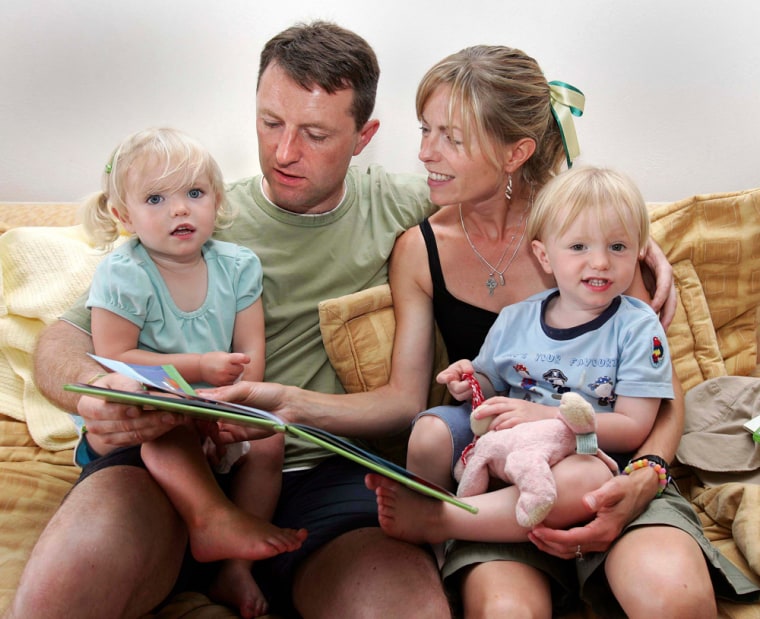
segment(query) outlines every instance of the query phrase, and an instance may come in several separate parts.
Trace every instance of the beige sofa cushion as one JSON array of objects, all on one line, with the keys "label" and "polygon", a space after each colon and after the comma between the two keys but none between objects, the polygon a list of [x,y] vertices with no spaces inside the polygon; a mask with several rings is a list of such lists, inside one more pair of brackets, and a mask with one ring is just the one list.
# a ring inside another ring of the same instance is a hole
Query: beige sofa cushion
[{"label": "beige sofa cushion", "polygon": [[[760,188],[739,192],[696,196],[673,203],[653,206],[651,210],[652,234],[663,249],[672,264],[688,261],[699,278],[725,368],[725,373],[732,375],[747,375],[753,372],[757,363],[757,309],[760,302]],[[691,318],[689,325],[704,324],[704,316]]]},{"label": "beige sofa cushion", "polygon": [[328,355],[346,391],[352,393],[367,391],[386,384],[390,377],[391,356],[395,325],[390,287],[387,284],[341,297],[324,301],[319,304],[320,329]]},{"label": "beige sofa cushion", "polygon": [[79,214],[80,204],[71,202],[57,203],[23,203],[1,202],[0,207],[0,234],[12,228],[24,226],[71,226],[79,223]]},{"label": "beige sofa cushion", "polygon": [[693,264],[687,259],[673,265],[674,277],[678,299],[676,315],[667,332],[674,370],[679,378],[683,387],[687,391],[707,379],[725,375],[726,371],[702,286]]}]

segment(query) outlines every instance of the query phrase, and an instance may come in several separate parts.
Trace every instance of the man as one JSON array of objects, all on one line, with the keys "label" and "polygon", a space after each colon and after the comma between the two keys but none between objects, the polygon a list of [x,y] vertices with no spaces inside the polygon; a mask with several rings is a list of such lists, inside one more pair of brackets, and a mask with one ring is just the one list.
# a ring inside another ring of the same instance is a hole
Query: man
[{"label": "man", "polygon": [[[364,174],[348,165],[365,148],[380,126],[371,116],[379,72],[373,51],[362,38],[336,26],[320,22],[288,29],[268,42],[262,52],[257,89],[257,127],[262,175],[230,185],[227,198],[241,208],[235,225],[219,237],[254,247],[264,266],[264,300],[267,334],[266,380],[301,387],[298,409],[289,409],[263,389],[256,403],[284,416],[348,436],[383,436],[407,427],[424,402],[390,402],[353,412],[351,395],[339,406],[326,395],[343,391],[326,356],[319,333],[317,302],[386,282],[387,262],[396,237],[431,212],[424,178],[389,174],[373,166]],[[93,460],[41,536],[22,578],[10,615],[27,618],[67,615],[81,617],[136,616],[148,612],[168,596],[181,569],[187,539],[184,527],[166,497],[141,465],[138,444],[162,435],[177,422],[176,416],[64,393],[60,386],[68,382],[91,382],[114,388],[135,389],[135,384],[120,375],[100,376],[101,368],[84,354],[92,349],[85,313],[80,305],[42,335],[35,358],[37,383],[45,395],[66,410],[78,410],[87,423],[86,447]],[[275,613],[306,616],[387,617],[443,617],[450,613],[433,558],[425,550],[385,537],[378,528],[374,493],[364,488],[364,470],[350,462],[289,443],[281,496],[274,522],[279,526],[306,527],[310,534],[301,550],[257,564],[256,576]]]},{"label": "man", "polygon": [[[330,393],[343,391],[321,345],[316,302],[388,281],[386,262],[396,237],[431,211],[424,178],[391,177],[380,169],[347,172],[352,157],[360,153],[378,130],[379,122],[371,118],[379,72],[373,49],[357,35],[327,23],[290,28],[270,41],[262,53],[257,90],[257,127],[263,176],[230,185],[227,198],[240,207],[240,217],[221,237],[254,246],[265,267],[264,295],[267,329],[267,379]],[[87,317],[79,306],[41,336],[35,359],[38,383],[43,392],[67,410],[80,410],[88,423],[87,446],[94,456],[111,453],[90,465],[48,526],[32,554],[12,608],[16,616],[134,616],[149,612],[169,594],[182,564],[186,543],[185,529],[160,489],[139,464],[139,447],[127,447],[159,436],[173,426],[174,415],[153,413],[86,398],[79,402],[60,390],[65,382],[90,381],[103,370],[83,354],[92,349],[89,335],[72,324],[87,328]],[[434,561],[424,550],[386,538],[377,526],[374,494],[363,486],[364,468],[293,444],[288,449],[278,521],[297,517],[310,532],[302,553],[284,554],[280,563],[263,562],[257,578],[274,612],[289,614],[290,582],[294,577],[292,597],[295,608],[304,616],[343,615],[442,617],[449,613]],[[126,378],[113,375],[96,379],[97,384],[135,388]],[[408,426],[410,418],[406,413],[389,422],[393,430]],[[323,509],[311,517],[306,505],[311,500]]]}]

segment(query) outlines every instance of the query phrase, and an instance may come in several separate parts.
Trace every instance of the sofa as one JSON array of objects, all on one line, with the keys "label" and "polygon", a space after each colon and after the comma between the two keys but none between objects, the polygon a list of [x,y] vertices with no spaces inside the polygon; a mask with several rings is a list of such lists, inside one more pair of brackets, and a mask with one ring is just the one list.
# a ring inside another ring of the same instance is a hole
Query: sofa
[{"label": "sofa", "polygon": [[[0,203],[0,611],[7,608],[34,542],[80,472],[73,462],[75,429],[70,417],[45,400],[36,389],[32,379],[31,360],[35,339],[44,326],[55,320],[87,286],[101,254],[89,246],[78,222],[76,203],[51,204]],[[653,235],[673,264],[679,300],[677,314],[668,334],[675,370],[687,392],[724,376],[760,376],[757,356],[760,309],[760,188],[740,192],[695,196],[671,203],[650,204]],[[320,325],[327,352],[347,391],[369,390],[387,381],[394,328],[392,298],[387,285],[337,299],[328,299],[319,305]],[[747,481],[740,470],[716,486],[701,479],[699,463],[677,464],[673,467],[674,476],[701,519],[708,536],[723,553],[755,582],[760,582],[760,485]],[[184,592],[171,599],[166,606],[148,617],[197,619],[238,616],[234,611],[216,604],[197,592]],[[743,619],[760,618],[760,604],[735,604],[719,600],[719,616]],[[443,397],[442,391],[432,389],[431,403]],[[593,617],[587,609],[572,616]],[[446,362],[439,349],[438,363]],[[753,442],[749,432],[741,439]]]}]

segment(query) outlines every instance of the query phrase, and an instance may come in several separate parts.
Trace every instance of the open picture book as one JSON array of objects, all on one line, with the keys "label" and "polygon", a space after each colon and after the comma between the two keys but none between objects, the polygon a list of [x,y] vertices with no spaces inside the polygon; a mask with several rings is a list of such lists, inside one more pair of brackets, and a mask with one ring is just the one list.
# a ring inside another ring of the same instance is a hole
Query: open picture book
[{"label": "open picture book", "polygon": [[303,424],[289,423],[269,412],[248,406],[203,397],[197,394],[172,365],[154,366],[128,364],[92,355],[95,360],[107,369],[130,377],[144,385],[145,390],[137,392],[115,390],[81,383],[63,385],[65,390],[101,398],[109,401],[126,403],[185,414],[196,418],[252,426],[286,434],[303,439],[398,482],[415,491],[439,500],[446,501],[473,513],[477,513],[477,509],[461,500],[448,490],[424,479],[402,467],[392,462],[356,445],[348,440],[321,429]]}]

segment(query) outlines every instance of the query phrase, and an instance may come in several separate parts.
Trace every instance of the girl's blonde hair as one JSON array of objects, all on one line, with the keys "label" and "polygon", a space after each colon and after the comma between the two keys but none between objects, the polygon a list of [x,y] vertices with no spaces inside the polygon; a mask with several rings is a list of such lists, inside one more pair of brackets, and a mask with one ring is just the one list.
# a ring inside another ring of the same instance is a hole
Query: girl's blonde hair
[{"label": "girl's blonde hair", "polygon": [[[119,221],[112,212],[113,208],[123,217],[126,213],[127,178],[129,170],[138,169],[148,162],[158,164],[163,169],[156,192],[170,192],[193,184],[201,177],[208,176],[217,206],[216,228],[229,227],[235,214],[225,200],[224,182],[220,168],[208,151],[196,140],[177,130],[169,128],[150,128],[130,135],[116,147],[105,167],[102,179],[102,190],[88,197],[83,204],[83,226],[95,245],[99,247],[108,247],[118,238],[120,231]],[[162,181],[166,182],[165,186],[159,186]]]},{"label": "girl's blonde hair", "polygon": [[640,252],[647,245],[649,238],[649,214],[641,193],[631,178],[620,172],[606,168],[583,166],[565,171],[551,179],[539,192],[529,215],[526,227],[526,235],[529,240],[543,240],[547,234],[561,235],[582,214],[592,211],[602,228],[613,216],[620,221],[632,238],[638,238]]},{"label": "girl's blonde hair", "polygon": [[449,106],[449,127],[457,114],[461,118],[464,148],[469,155],[473,137],[481,146],[486,156],[495,166],[499,166],[497,149],[527,137],[536,143],[536,152],[522,165],[522,174],[525,181],[541,186],[560,169],[565,157],[561,134],[551,110],[550,87],[538,63],[522,51],[509,47],[480,45],[466,48],[441,60],[425,74],[417,90],[416,107],[417,116],[421,120],[424,107],[437,88],[443,85],[451,87]]}]

